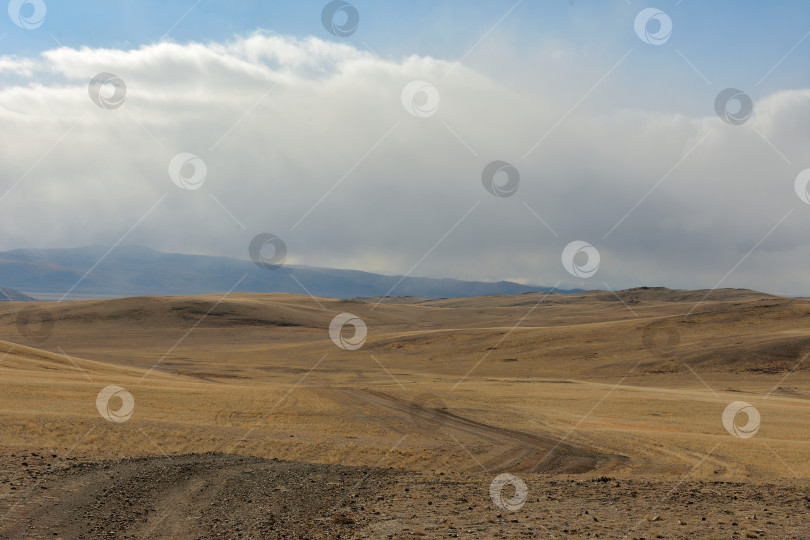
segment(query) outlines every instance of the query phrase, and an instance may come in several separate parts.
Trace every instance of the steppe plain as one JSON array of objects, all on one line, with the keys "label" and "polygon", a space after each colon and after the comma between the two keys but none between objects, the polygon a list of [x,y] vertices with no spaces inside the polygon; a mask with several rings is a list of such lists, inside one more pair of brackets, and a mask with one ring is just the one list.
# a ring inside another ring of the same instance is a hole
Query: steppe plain
[{"label": "steppe plain", "polygon": [[[0,538],[565,538],[810,538],[810,299],[785,298],[746,290],[684,291],[645,287],[627,290],[427,300],[412,298],[337,300],[285,294],[241,294],[0,304]],[[341,313],[352,313],[368,327],[366,341],[352,351],[353,327],[345,326],[343,348],[330,337],[330,323]],[[758,423],[743,411],[724,424],[724,411],[736,401],[759,413]],[[103,408],[98,394],[111,385],[110,398]],[[525,487],[508,482],[499,492],[496,477],[511,479]]]}]

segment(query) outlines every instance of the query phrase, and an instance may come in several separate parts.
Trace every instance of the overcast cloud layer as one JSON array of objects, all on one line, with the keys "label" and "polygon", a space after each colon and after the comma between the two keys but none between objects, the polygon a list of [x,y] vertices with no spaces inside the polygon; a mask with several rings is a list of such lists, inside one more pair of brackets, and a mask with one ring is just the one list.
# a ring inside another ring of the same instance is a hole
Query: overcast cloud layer
[{"label": "overcast cloud layer", "polygon": [[[810,208],[794,192],[794,179],[810,165],[810,89],[785,90],[756,100],[752,117],[742,125],[730,125],[711,113],[720,85],[705,86],[706,116],[694,117],[610,105],[601,95],[644,91],[623,81],[622,72],[638,52],[612,63],[587,66],[570,92],[530,90],[541,73],[554,74],[564,50],[534,57],[530,71],[516,65],[508,85],[464,65],[423,56],[388,61],[348,44],[257,33],[225,43],[161,43],[132,50],[56,48],[34,58],[0,57],[0,74],[7,83],[0,91],[0,227],[0,249],[95,245],[140,244],[162,250],[247,258],[250,239],[262,232],[275,233],[287,243],[289,263],[480,280],[508,279],[537,284],[615,289],[648,284],[684,288],[747,287],[785,294],[810,295]],[[562,248],[575,239],[591,243],[601,255],[599,270],[587,280],[573,277],[561,265]],[[181,190],[168,178],[169,161],[180,152],[196,153],[208,166],[204,184],[197,190]],[[112,72],[127,83],[126,100],[118,109],[99,108],[88,96],[88,81],[99,72]],[[512,197],[495,197],[483,187],[481,170],[494,159],[511,163],[520,173],[520,184]],[[430,81],[441,96],[436,113],[426,117],[412,116],[402,104],[402,90],[413,80]],[[592,88],[605,75],[603,86]]]}]

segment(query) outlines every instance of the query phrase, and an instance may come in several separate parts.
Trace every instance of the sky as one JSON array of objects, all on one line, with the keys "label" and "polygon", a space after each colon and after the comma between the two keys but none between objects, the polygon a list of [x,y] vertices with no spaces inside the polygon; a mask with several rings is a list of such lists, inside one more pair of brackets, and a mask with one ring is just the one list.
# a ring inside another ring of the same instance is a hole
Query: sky
[{"label": "sky", "polygon": [[275,234],[286,247],[286,263],[413,275],[615,290],[642,285],[681,288],[743,287],[790,295],[810,295],[810,164],[810,3],[804,1],[478,1],[122,1],[12,0],[0,21],[0,250],[137,244],[165,251],[248,258],[251,240],[261,234]]}]

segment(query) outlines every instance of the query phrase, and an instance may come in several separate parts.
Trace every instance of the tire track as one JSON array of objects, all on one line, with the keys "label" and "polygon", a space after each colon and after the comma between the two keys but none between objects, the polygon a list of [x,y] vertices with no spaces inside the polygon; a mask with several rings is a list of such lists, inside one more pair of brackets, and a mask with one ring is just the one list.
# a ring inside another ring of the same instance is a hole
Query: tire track
[{"label": "tire track", "polygon": [[92,539],[191,538],[202,540],[225,538],[298,538],[325,539],[350,537],[354,530],[365,525],[373,516],[359,515],[349,518],[343,517],[344,510],[370,504],[385,485],[397,482],[397,473],[378,469],[281,461],[226,454],[192,454],[160,457],[136,458],[81,464],[55,474],[44,483],[34,496],[0,524],[0,538],[73,538]]},{"label": "tire track", "polygon": [[[366,389],[362,390],[340,389],[341,401],[356,409],[360,403],[411,416],[415,431],[428,436],[434,436],[444,429],[450,429],[478,439],[482,439],[505,448],[498,455],[490,458],[483,464],[487,471],[509,470],[516,472],[562,473],[581,473],[594,471],[627,463],[629,459],[625,456],[606,453],[580,445],[564,441],[554,435],[539,433],[531,433],[484,423],[459,415],[445,409],[431,406],[380,391]],[[380,421],[378,416],[375,421]]]}]

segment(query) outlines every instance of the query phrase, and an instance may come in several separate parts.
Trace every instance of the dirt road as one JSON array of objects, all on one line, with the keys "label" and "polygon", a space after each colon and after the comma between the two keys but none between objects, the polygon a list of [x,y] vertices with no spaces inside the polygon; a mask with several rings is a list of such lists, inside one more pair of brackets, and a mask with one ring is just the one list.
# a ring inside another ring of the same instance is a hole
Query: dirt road
[{"label": "dirt road", "polygon": [[47,477],[45,481],[17,495],[14,507],[0,525],[0,537],[5,538],[223,538],[332,538],[347,537],[360,517],[347,518],[341,510],[347,498],[352,509],[376,496],[380,479],[392,474],[383,470],[370,471],[365,469],[278,461],[222,454],[203,454],[126,460],[79,465]]},{"label": "dirt road", "polygon": [[[679,481],[647,479],[620,480],[606,477],[520,475],[527,485],[524,503],[511,507],[499,506],[492,497],[490,483],[494,475],[473,474],[458,478],[381,469],[289,462],[220,454],[200,454],[82,463],[28,482],[18,493],[0,500],[0,538],[128,539],[141,538],[205,539],[220,538],[518,538],[683,538],[783,538],[804,539],[810,537],[810,490],[805,482],[785,481],[779,484]],[[507,501],[516,494],[506,486],[503,496]]]},{"label": "dirt road", "polygon": [[483,463],[479,462],[483,470],[540,473],[583,473],[598,470],[606,470],[627,462],[628,457],[605,453],[581,446],[544,433],[530,433],[487,424],[454,413],[446,409],[439,398],[426,395],[410,401],[391,394],[375,390],[343,390],[339,391],[347,395],[346,404],[361,404],[392,411],[409,416],[414,428],[440,438],[442,430],[459,432],[478,439],[491,442],[503,449]]}]

